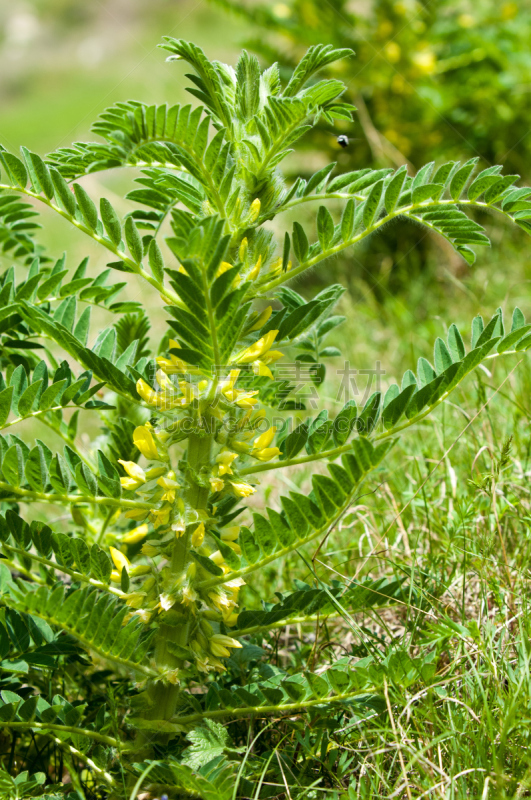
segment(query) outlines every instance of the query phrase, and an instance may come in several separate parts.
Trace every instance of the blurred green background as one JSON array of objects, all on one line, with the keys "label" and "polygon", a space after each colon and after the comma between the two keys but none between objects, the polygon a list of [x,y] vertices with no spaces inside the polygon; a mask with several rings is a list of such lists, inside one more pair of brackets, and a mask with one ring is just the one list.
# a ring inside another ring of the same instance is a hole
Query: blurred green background
[{"label": "blurred green background", "polygon": [[209,6],[205,0],[105,0],[82,3],[78,0],[17,0],[12,3],[3,0],[0,7],[0,142],[15,151],[21,144],[42,153],[87,137],[94,118],[113,102],[130,99],[174,103],[183,99],[182,72],[165,64],[165,55],[157,46],[163,35],[197,40],[216,58],[232,60],[237,52],[237,43],[242,34],[243,22],[228,19],[226,14]]}]

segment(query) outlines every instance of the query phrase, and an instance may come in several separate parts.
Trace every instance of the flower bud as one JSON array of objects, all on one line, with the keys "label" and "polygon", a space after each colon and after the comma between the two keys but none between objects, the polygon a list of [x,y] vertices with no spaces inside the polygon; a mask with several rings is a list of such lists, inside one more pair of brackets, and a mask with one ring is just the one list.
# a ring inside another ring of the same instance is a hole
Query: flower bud
[{"label": "flower bud", "polygon": [[147,535],[148,531],[148,525],[145,523],[141,525],[136,527],[129,531],[122,537],[122,541],[127,544],[133,544],[137,543],[143,539]]},{"label": "flower bud", "polygon": [[133,434],[133,440],[135,445],[145,458],[149,460],[155,460],[159,459],[159,455],[155,441],[151,432],[145,424],[136,428]]},{"label": "flower bud", "polygon": [[236,496],[241,497],[247,497],[256,492],[255,488],[249,484],[242,482],[236,483],[231,481],[231,486]]},{"label": "flower bud", "polygon": [[140,564],[142,565],[137,565],[133,567],[129,570],[130,577],[135,577],[147,574],[151,572],[151,566],[146,564]]},{"label": "flower bud", "polygon": [[126,572],[129,573],[131,565],[129,561],[125,555],[120,551],[113,547],[110,547],[110,554],[119,574],[120,574],[125,567]]},{"label": "flower bud", "polygon": [[193,533],[191,539],[191,543],[193,547],[200,547],[203,542],[205,534],[205,528],[204,523],[200,523],[196,528]]},{"label": "flower bud", "polygon": [[141,550],[142,554],[148,557],[154,557],[158,556],[160,551],[160,547],[157,543],[147,542],[142,546]]},{"label": "flower bud", "polygon": [[266,431],[257,437],[254,441],[253,445],[253,449],[260,450],[264,448],[268,448],[274,438],[277,429],[276,426],[272,426]]},{"label": "flower bud", "polygon": [[251,223],[255,221],[258,217],[260,213],[261,206],[261,202],[259,198],[256,198],[251,204],[249,209],[248,220]]}]

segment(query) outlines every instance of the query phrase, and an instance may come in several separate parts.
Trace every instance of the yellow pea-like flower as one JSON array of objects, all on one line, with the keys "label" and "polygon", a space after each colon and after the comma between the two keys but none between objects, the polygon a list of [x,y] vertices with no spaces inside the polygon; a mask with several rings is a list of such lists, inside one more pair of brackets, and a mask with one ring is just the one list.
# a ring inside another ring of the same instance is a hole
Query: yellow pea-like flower
[{"label": "yellow pea-like flower", "polygon": [[150,405],[157,405],[159,401],[158,393],[153,390],[143,379],[138,379],[136,387],[138,393],[144,401]]},{"label": "yellow pea-like flower", "polygon": [[158,459],[159,455],[155,441],[151,432],[147,426],[143,425],[136,428],[133,434],[133,440],[135,445],[145,458],[152,460]]},{"label": "yellow pea-like flower", "polygon": [[261,312],[253,326],[250,330],[252,331],[259,330],[268,320],[271,316],[272,312],[272,306],[268,306]]},{"label": "yellow pea-like flower", "polygon": [[224,541],[228,542],[229,541],[234,541],[238,538],[240,531],[240,526],[232,526],[224,529],[220,534],[220,538]]},{"label": "yellow pea-like flower", "polygon": [[210,649],[213,655],[220,657],[230,657],[230,649],[242,648],[241,642],[231,637],[221,634],[215,634],[210,638],[209,643]]},{"label": "yellow pea-like flower", "polygon": [[169,520],[170,512],[170,508],[163,508],[161,509],[152,509],[150,512],[150,516],[153,523],[154,527],[159,527],[168,524]]},{"label": "yellow pea-like flower", "polygon": [[277,446],[272,448],[264,448],[254,453],[255,457],[264,462],[268,461],[277,456],[280,455],[280,450]]},{"label": "yellow pea-like flower", "polygon": [[204,523],[200,523],[196,528],[193,533],[191,538],[191,542],[192,546],[196,547],[200,547],[203,542],[205,534],[205,528]]},{"label": "yellow pea-like flower", "polygon": [[249,484],[242,482],[236,483],[231,481],[231,485],[235,494],[240,497],[247,497],[256,492],[255,488]]},{"label": "yellow pea-like flower", "polygon": [[251,363],[262,357],[271,347],[278,333],[278,330],[271,330],[249,347],[242,351],[239,355],[235,357],[234,361],[238,363]]},{"label": "yellow pea-like flower", "polygon": [[129,573],[131,566],[130,562],[124,554],[120,551],[113,547],[110,547],[110,554],[119,576],[121,576],[121,571],[125,568],[126,572]]},{"label": "yellow pea-like flower", "polygon": [[269,446],[273,440],[277,430],[276,426],[272,426],[266,431],[257,437],[254,441],[253,445],[253,449],[258,450],[269,447]]},{"label": "yellow pea-like flower", "polygon": [[212,493],[213,492],[219,492],[223,490],[224,486],[224,481],[220,478],[213,476],[209,478]]},{"label": "yellow pea-like flower", "polygon": [[121,459],[118,459],[118,463],[122,464],[128,476],[141,483],[144,483],[146,480],[146,475],[143,469],[139,465],[134,462],[130,461],[125,461]]},{"label": "yellow pea-like flower", "polygon": [[147,535],[148,531],[148,525],[145,523],[141,525],[134,528],[128,532],[122,537],[122,541],[127,544],[134,544],[142,540]]},{"label": "yellow pea-like flower", "polygon": [[231,452],[227,450],[220,452],[216,458],[216,462],[219,466],[218,467],[218,475],[222,476],[225,474],[232,474],[231,466],[233,462],[237,457],[237,453]]},{"label": "yellow pea-like flower", "polygon": [[128,490],[135,490],[139,488],[143,483],[131,477],[120,477],[120,483],[123,489]]}]

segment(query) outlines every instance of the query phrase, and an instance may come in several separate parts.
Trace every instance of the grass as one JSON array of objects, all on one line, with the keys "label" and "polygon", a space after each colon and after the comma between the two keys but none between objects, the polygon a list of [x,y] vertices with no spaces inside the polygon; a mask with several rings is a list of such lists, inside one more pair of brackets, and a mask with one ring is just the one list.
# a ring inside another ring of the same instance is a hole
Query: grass
[{"label": "grass", "polygon": [[[346,654],[354,661],[370,654],[380,666],[372,676],[385,702],[367,716],[355,708],[335,725],[318,714],[280,723],[268,736],[289,769],[289,789],[283,788],[280,769],[258,797],[465,798],[512,798],[529,796],[531,789],[531,697],[529,673],[531,620],[527,599],[529,590],[531,499],[528,485],[531,465],[530,406],[531,372],[528,357],[515,356],[494,366],[491,375],[479,370],[432,418],[403,436],[349,515],[327,541],[266,570],[243,597],[248,606],[292,588],[294,577],[312,584],[352,578],[409,575],[413,589],[407,601],[367,614],[348,614],[271,634],[264,645],[271,661],[286,669],[326,669]],[[381,360],[386,384],[414,366],[419,355],[429,358],[436,335],[444,336],[450,322],[456,321],[465,337],[472,318],[481,308],[487,318],[501,304],[509,311],[516,303],[529,312],[526,263],[519,253],[519,237],[506,241],[503,262],[492,255],[459,279],[442,272],[439,280],[430,272],[379,307],[359,280],[353,282],[341,309],[349,318],[335,340],[351,363],[362,369]],[[269,504],[293,485],[310,489],[310,472],[302,466],[268,480]],[[338,380],[329,367],[333,400]],[[349,265],[335,264],[338,274]]]}]

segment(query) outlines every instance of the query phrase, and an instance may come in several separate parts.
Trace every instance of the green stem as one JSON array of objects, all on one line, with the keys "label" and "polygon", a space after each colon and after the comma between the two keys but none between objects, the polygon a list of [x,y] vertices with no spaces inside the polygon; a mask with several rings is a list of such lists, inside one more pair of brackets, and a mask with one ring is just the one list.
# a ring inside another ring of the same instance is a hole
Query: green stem
[{"label": "green stem", "polygon": [[[352,450],[352,442],[315,454],[268,462],[245,468],[238,471],[238,476],[244,476],[281,468],[289,467],[324,459],[332,459]],[[423,420],[448,398],[460,382],[450,387],[439,399],[413,418],[396,425],[388,430],[371,437],[372,441],[381,441],[389,438],[409,428]],[[502,356],[516,354],[523,351],[509,350],[500,353],[494,353],[486,356],[484,360],[490,360]],[[471,373],[466,373],[462,378],[466,377]]]},{"label": "green stem", "polygon": [[259,718],[271,715],[282,715],[305,710],[309,707],[338,704],[359,697],[367,697],[368,689],[362,692],[356,691],[343,693],[330,697],[305,700],[301,702],[297,702],[275,705],[264,705],[252,707],[235,707],[195,713],[176,717],[178,723],[175,727],[175,732],[181,732],[181,725],[189,725],[206,719],[218,719],[226,717],[243,717],[252,716]]},{"label": "green stem", "polygon": [[[323,201],[336,199],[345,200],[353,199],[361,202],[365,200],[368,195],[356,194],[351,194],[344,192],[334,192],[330,193],[322,192],[324,193],[311,194],[301,197],[295,198],[280,206],[274,209],[275,216],[304,203],[321,200]],[[259,216],[255,224],[258,228],[267,221],[271,219],[271,211]]]},{"label": "green stem", "polygon": [[204,590],[223,584],[236,578],[243,577],[254,572],[300,548],[312,541],[316,538],[329,533],[335,526],[346,511],[359,491],[360,487],[367,476],[372,471],[373,467],[371,467],[345,498],[343,504],[331,518],[318,528],[311,530],[308,535],[262,558],[257,562],[222,576],[208,579],[197,584],[196,588]]},{"label": "green stem", "polygon": [[[3,542],[1,547],[5,550],[21,558],[29,558],[33,561],[43,566],[68,575],[75,581],[79,581],[106,591],[116,596],[121,597],[125,594],[123,591],[103,582],[76,571],[64,565],[60,565],[50,560],[29,551],[26,551]],[[13,564],[13,568],[27,576],[37,583],[44,584],[44,581],[20,565],[7,559],[3,559],[3,563],[8,564]]]},{"label": "green stem", "polygon": [[173,291],[168,289],[159,281],[150,275],[143,267],[142,263],[137,262],[128,257],[126,253],[110,241],[93,230],[87,225],[72,216],[49,199],[48,198],[26,188],[5,184],[0,184],[0,189],[6,189],[24,194],[29,197],[36,199],[43,203],[70,222],[71,224],[103,246],[115,255],[129,267],[131,271],[139,275],[145,280],[157,289],[164,299],[173,305],[183,306],[181,299]]},{"label": "green stem", "polygon": [[309,268],[359,242],[391,220],[403,216],[413,219],[431,229],[451,243],[451,239],[423,218],[414,214],[419,211],[428,211],[431,206],[465,206],[495,210],[499,212],[502,211],[495,206],[476,200],[439,200],[435,201],[431,200],[399,208],[379,219],[358,234],[316,255],[307,261],[301,263],[282,275],[262,285],[257,296],[262,296],[270,292],[277,287],[288,281]]},{"label": "green stem", "polygon": [[43,415],[49,412],[60,411],[72,408],[83,408],[83,406],[68,405],[64,406],[58,405],[53,407],[39,410],[29,413],[24,416],[20,416],[10,421],[5,423],[0,427],[0,431],[31,418],[42,418]]},{"label": "green stem", "polygon": [[58,504],[83,503],[101,505],[107,505],[120,508],[125,508],[139,510],[143,509],[150,510],[152,506],[147,503],[119,498],[97,497],[90,495],[74,495],[67,494],[63,495],[42,493],[13,486],[6,482],[0,481],[0,490],[8,491],[20,497],[17,498],[29,502],[44,502]]},{"label": "green stem", "polygon": [[[209,463],[212,443],[212,437],[191,433],[188,442],[188,472],[187,476],[189,484],[185,497],[186,502],[195,510],[205,510],[210,488],[199,485],[197,477],[202,467]],[[160,624],[155,643],[155,663],[159,669],[174,669],[182,666],[182,661],[169,651],[167,643],[172,642],[186,648],[188,643],[190,624],[190,611],[177,602],[171,611],[182,617],[182,622],[172,625]],[[150,686],[151,707],[148,713],[148,718],[169,720],[173,717],[181,690],[178,686],[164,686],[160,681]],[[176,539],[170,563],[170,575],[176,582],[185,572],[188,564],[191,533],[196,524],[188,527],[184,534]]]},{"label": "green stem", "polygon": [[47,731],[52,731],[60,733],[66,733],[84,736],[112,747],[118,747],[120,743],[116,739],[99,733],[74,726],[46,723],[41,723],[34,721],[4,721],[2,723],[2,727],[25,730],[32,729]]}]

